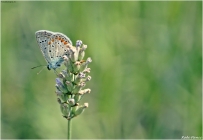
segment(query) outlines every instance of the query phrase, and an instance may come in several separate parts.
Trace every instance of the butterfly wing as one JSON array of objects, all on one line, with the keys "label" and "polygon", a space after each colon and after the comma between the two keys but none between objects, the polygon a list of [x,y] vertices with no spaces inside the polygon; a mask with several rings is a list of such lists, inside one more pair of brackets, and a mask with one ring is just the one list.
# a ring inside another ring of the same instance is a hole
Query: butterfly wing
[{"label": "butterfly wing", "polygon": [[48,46],[48,41],[50,38],[54,33],[50,31],[44,30],[40,30],[35,33],[37,42],[39,47],[40,47],[40,49],[44,57],[48,64],[49,65],[51,61],[51,60],[48,56],[48,50],[47,52]]},{"label": "butterfly wing", "polygon": [[39,46],[48,64],[48,68],[49,70],[53,68],[54,69],[55,69],[60,66],[63,61],[62,56],[66,54],[67,54],[67,46],[70,45],[72,46],[72,43],[70,39],[65,35],[61,33],[56,33],[49,31],[45,30],[41,30],[36,32],[36,38]]},{"label": "butterfly wing", "polygon": [[65,35],[61,33],[54,33],[48,40],[48,56],[51,61],[50,69],[51,68],[55,69],[60,66],[63,61],[63,60],[62,56],[66,54],[67,52],[67,45],[72,45],[72,43],[70,39]]}]

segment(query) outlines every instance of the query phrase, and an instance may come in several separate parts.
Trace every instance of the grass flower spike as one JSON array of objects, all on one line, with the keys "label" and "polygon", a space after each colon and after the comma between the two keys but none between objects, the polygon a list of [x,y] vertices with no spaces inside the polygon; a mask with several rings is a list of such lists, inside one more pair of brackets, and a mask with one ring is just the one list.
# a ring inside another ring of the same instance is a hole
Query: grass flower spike
[{"label": "grass flower spike", "polygon": [[87,58],[87,60],[83,60],[83,59],[85,55],[85,50],[87,49],[87,45],[82,44],[82,40],[78,40],[76,43],[76,47],[72,46],[73,45],[68,45],[67,54],[69,55],[64,55],[63,58],[66,69],[61,71],[57,76],[56,81],[56,90],[55,92],[58,98],[57,100],[60,106],[61,112],[64,118],[70,120],[75,117],[81,114],[88,107],[88,103],[84,103],[83,105],[80,105],[80,102],[83,96],[92,91],[89,88],[85,89],[83,88],[86,86],[86,82],[90,81],[92,76],[86,75],[90,73],[90,68],[88,68],[88,64],[92,62],[91,58]]}]

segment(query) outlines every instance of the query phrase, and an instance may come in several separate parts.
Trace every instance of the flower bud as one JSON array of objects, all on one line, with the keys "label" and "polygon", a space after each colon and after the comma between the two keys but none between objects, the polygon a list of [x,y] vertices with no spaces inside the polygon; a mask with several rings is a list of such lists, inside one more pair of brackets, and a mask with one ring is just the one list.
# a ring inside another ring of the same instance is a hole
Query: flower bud
[{"label": "flower bud", "polygon": [[80,48],[78,56],[78,60],[82,60],[84,58],[85,54],[85,50],[87,49],[87,45],[83,45],[82,48]]},{"label": "flower bud", "polygon": [[81,47],[82,43],[82,41],[81,40],[77,40],[76,43],[76,47]]},{"label": "flower bud", "polygon": [[74,48],[73,47],[70,51],[70,58],[72,62],[76,62],[78,59],[78,53],[76,49]]},{"label": "flower bud", "polygon": [[83,82],[87,82],[91,80],[91,76],[87,76],[87,78],[83,80]]},{"label": "flower bud", "polygon": [[85,68],[83,72],[84,73],[90,73],[91,69],[89,68]]},{"label": "flower bud", "polygon": [[75,61],[77,62],[73,63],[73,73],[77,73],[79,71],[80,67],[80,62],[79,61]]},{"label": "flower bud", "polygon": [[89,94],[91,91],[91,89],[83,89],[85,90],[81,90],[76,94],[75,94],[74,98],[76,103],[78,103],[82,98],[85,94]]},{"label": "flower bud", "polygon": [[74,106],[75,104],[75,100],[73,98],[69,98],[71,99],[68,99],[68,103],[70,106]]},{"label": "flower bud", "polygon": [[[63,75],[63,79],[68,80],[73,80],[71,78],[73,77],[69,75],[71,74],[66,72],[68,71],[64,70],[63,70],[58,74],[61,75],[59,74]],[[60,77],[59,76],[59,78],[60,78]]]},{"label": "flower bud", "polygon": [[92,62],[92,60],[89,56],[86,61],[87,65],[88,64]]},{"label": "flower bud", "polygon": [[67,61],[68,63],[69,59],[67,55],[63,55],[63,57],[62,57],[64,61]]},{"label": "flower bud", "polygon": [[65,67],[66,66],[69,71],[73,71],[72,64],[68,56],[66,55],[63,56],[64,62]]},{"label": "flower bud", "polygon": [[80,52],[84,52],[87,48],[87,45],[84,45],[84,43],[80,50]]},{"label": "flower bud", "polygon": [[78,59],[79,61],[83,59],[85,55],[85,54],[84,50],[83,52],[79,52],[78,57]]},{"label": "flower bud", "polygon": [[56,78],[56,88],[60,91],[64,93],[67,93],[68,92],[64,85],[62,83],[59,78]]},{"label": "flower bud", "polygon": [[69,109],[67,105],[65,104],[60,104],[60,108],[62,113],[64,116],[68,116],[69,114]]},{"label": "flower bud", "polygon": [[66,95],[61,92],[62,91],[56,90],[55,92],[59,98],[63,101],[66,101]]},{"label": "flower bud", "polygon": [[55,92],[57,96],[59,96],[63,94],[60,90],[57,89]]},{"label": "flower bud", "polygon": [[85,104],[79,107],[78,108],[74,113],[75,116],[77,116],[84,112],[85,108],[89,107],[88,106],[88,103],[83,103]]},{"label": "flower bud", "polygon": [[59,78],[56,78],[56,84],[60,86],[64,86],[63,85]]},{"label": "flower bud", "polygon": [[78,109],[79,103],[76,103],[75,106],[72,107],[72,112],[74,112]]},{"label": "flower bud", "polygon": [[74,75],[74,74],[68,71],[68,72],[64,70],[65,71],[61,71],[64,73],[65,77],[65,79],[69,81],[73,81]]},{"label": "flower bud", "polygon": [[88,64],[92,62],[92,60],[89,56],[89,58],[87,58],[86,62],[82,63],[81,66],[80,71],[83,71],[87,68]]},{"label": "flower bud", "polygon": [[91,89],[83,89],[85,90],[80,90],[79,93],[80,95],[89,94],[91,91]]},{"label": "flower bud", "polygon": [[61,71],[57,76],[62,79],[66,78],[65,77],[65,76]]},{"label": "flower bud", "polygon": [[82,96],[83,95],[78,94],[77,93],[74,97],[76,103],[77,103],[81,100]]},{"label": "flower bud", "polygon": [[74,94],[78,93],[85,85],[85,84],[86,83],[82,82],[77,85],[75,87],[72,92]]},{"label": "flower bud", "polygon": [[65,82],[68,90],[69,91],[71,92],[73,90],[73,86],[72,82],[68,81]]},{"label": "flower bud", "polygon": [[81,82],[83,78],[84,79],[85,78],[85,74],[81,72],[76,76],[75,81],[76,85],[77,84]]}]

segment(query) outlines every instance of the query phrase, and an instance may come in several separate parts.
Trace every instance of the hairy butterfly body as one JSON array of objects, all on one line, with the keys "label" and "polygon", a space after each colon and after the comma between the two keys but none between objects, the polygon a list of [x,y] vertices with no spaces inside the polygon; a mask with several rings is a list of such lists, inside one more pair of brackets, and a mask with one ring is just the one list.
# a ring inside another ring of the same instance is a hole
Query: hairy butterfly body
[{"label": "hairy butterfly body", "polygon": [[45,30],[40,30],[35,33],[37,42],[44,57],[48,64],[47,66],[48,70],[54,69],[54,70],[60,66],[63,61],[63,55],[68,55],[67,52],[68,46],[71,45],[72,47],[72,43],[70,39],[65,35],[61,33],[53,32]]}]

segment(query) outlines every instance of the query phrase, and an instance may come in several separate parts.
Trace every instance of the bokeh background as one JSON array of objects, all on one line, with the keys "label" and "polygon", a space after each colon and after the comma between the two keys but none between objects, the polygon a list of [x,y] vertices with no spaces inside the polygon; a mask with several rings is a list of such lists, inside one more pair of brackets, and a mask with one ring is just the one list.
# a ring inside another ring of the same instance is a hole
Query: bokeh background
[{"label": "bokeh background", "polygon": [[86,88],[91,88],[92,92],[82,99],[82,103],[89,102],[89,108],[81,115],[72,120],[72,138],[77,139],[173,139],[179,139],[183,136],[194,136],[198,137],[202,136],[202,16],[202,2],[142,2],[138,1],[118,2],[95,2],[91,1],[87,2],[78,1],[48,2],[37,2],[16,1],[12,2],[1,2],[1,139],[63,139],[67,138],[67,121],[62,117],[55,92],[55,75],[53,71],[43,70],[38,76],[37,73],[42,68],[31,69],[32,67],[40,65],[47,65],[36,42],[35,35],[35,31],[43,29],[66,34],[74,43],[79,39],[88,45],[85,58],[90,57],[94,60],[90,65],[92,80],[87,84]]}]

